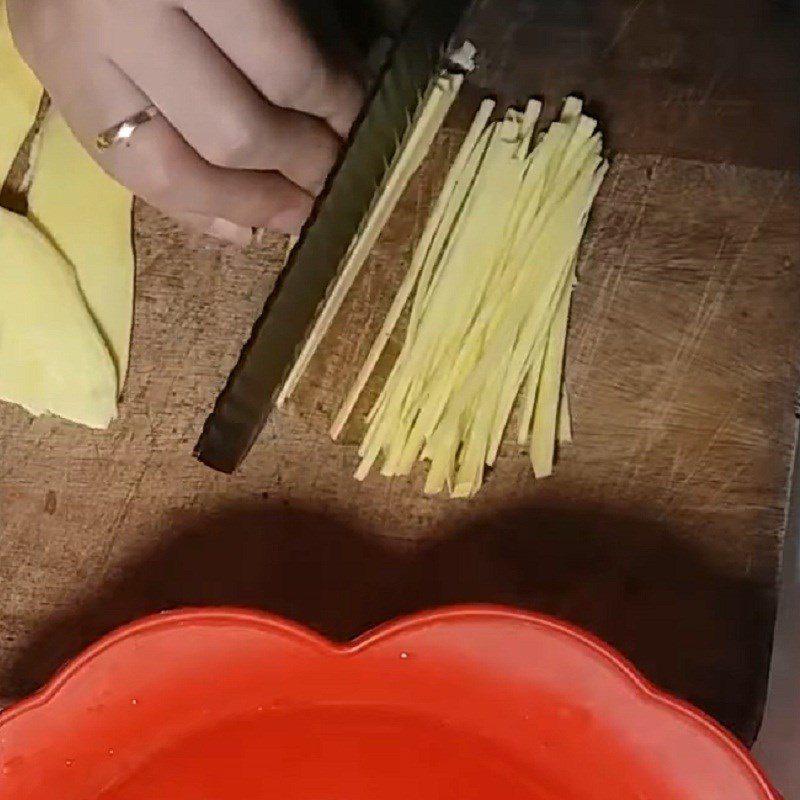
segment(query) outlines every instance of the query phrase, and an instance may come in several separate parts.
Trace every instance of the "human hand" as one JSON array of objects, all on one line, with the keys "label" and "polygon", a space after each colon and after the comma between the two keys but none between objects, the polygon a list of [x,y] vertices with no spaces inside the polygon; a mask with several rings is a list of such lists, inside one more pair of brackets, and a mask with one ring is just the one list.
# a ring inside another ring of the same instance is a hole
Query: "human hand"
[{"label": "human hand", "polygon": [[[244,243],[255,226],[295,234],[305,221],[362,102],[361,87],[351,74],[326,59],[306,31],[290,0],[8,0],[8,14],[15,42],[80,141],[106,171],[146,201],[193,227]],[[96,147],[97,134],[153,105],[160,111],[152,120],[141,125],[129,140],[101,151]]]}]

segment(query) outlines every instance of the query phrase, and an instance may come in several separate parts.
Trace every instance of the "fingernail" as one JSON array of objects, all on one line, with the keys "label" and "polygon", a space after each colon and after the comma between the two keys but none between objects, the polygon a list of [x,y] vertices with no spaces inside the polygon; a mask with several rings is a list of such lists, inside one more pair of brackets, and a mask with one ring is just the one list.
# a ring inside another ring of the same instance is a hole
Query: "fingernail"
[{"label": "fingernail", "polygon": [[304,208],[290,208],[282,211],[275,215],[271,221],[270,228],[276,231],[289,234],[295,234],[299,233],[308,217],[308,211]]},{"label": "fingernail", "polygon": [[207,233],[217,238],[224,239],[243,246],[250,244],[252,237],[252,228],[240,226],[228,220],[218,218],[207,228]]}]

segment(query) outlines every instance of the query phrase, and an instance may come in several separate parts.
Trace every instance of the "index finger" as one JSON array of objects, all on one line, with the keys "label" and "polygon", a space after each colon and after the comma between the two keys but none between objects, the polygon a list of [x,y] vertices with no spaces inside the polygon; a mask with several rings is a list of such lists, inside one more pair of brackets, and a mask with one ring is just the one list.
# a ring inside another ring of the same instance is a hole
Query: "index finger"
[{"label": "index finger", "polygon": [[217,0],[183,0],[182,7],[263,95],[273,104],[307,113],[325,120],[341,137],[346,136],[361,107],[363,96],[362,86],[350,72],[326,58],[307,30],[292,3],[287,0],[227,0],[223,4]]}]

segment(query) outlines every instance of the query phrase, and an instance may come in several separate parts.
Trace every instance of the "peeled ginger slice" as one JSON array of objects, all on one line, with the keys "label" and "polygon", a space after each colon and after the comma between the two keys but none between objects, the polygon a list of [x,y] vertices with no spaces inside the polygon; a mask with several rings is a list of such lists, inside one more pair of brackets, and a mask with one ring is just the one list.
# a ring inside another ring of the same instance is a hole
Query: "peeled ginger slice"
[{"label": "peeled ginger slice", "polygon": [[0,0],[0,187],[4,182],[24,140],[34,123],[43,92],[41,85],[16,50],[12,39],[7,17],[6,0]]},{"label": "peeled ginger slice", "polygon": [[134,255],[132,245],[132,194],[103,172],[77,141],[59,113],[51,109],[42,126],[38,158],[28,197],[30,216],[74,268],[83,297],[115,363],[119,392],[123,387],[128,363],[134,296]]},{"label": "peeled ginger slice", "polygon": [[[38,134],[28,200],[30,219],[0,208],[0,399],[21,405],[35,415],[51,413],[94,428],[106,428],[116,414],[116,403],[127,367],[133,304],[134,257],[131,240],[132,196],[102,172],[75,139],[60,116],[52,109]],[[36,119],[44,90],[15,48],[8,25],[5,0],[0,0],[0,186],[4,181]]]},{"label": "peeled ginger slice", "polygon": [[0,208],[0,398],[20,405],[34,415],[50,413],[93,428],[105,428],[116,415],[117,377],[114,362],[85,304],[72,267],[28,219]]}]

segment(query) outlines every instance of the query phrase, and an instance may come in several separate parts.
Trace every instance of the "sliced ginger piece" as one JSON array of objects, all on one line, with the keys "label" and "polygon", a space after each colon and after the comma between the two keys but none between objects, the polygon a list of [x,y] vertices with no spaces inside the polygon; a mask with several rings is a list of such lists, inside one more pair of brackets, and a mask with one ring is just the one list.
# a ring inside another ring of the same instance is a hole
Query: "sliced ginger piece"
[{"label": "sliced ginger piece", "polygon": [[[32,220],[0,208],[0,398],[21,405],[34,414],[51,413],[94,428],[105,428],[116,414],[116,400],[127,366],[133,299],[133,254],[131,240],[131,195],[106,176],[74,139],[61,118],[51,111],[36,139],[36,158],[30,171],[33,181],[27,197]],[[44,90],[14,47],[6,14],[6,0],[0,0],[0,186],[5,179],[37,117]]]},{"label": "sliced ginger piece", "polygon": [[566,386],[562,386],[562,393],[558,416],[558,444],[564,444],[571,443],[573,439],[571,412],[571,404]]},{"label": "sliced ginger piece", "polygon": [[43,123],[36,166],[28,197],[30,217],[73,266],[83,296],[115,363],[120,394],[127,370],[133,311],[134,287],[134,255],[132,245],[132,195],[102,171],[80,145],[60,115],[52,108]]},{"label": "sliced ginger piece", "polygon": [[536,396],[538,389],[545,352],[545,347],[539,344],[531,360],[523,391],[517,439],[518,445],[525,445],[529,443],[531,426],[536,402]]},{"label": "sliced ginger piece", "polygon": [[4,182],[19,150],[35,121],[43,92],[42,86],[17,51],[13,42],[7,18],[6,0],[0,0],[0,187]]},{"label": "sliced ginger piece", "polygon": [[[507,216],[503,211],[513,199],[515,187],[519,180],[519,169],[514,163],[520,132],[522,115],[512,111],[498,126],[488,145],[479,178],[472,190],[475,202],[469,208],[469,217],[485,219],[484,227],[459,227],[454,234],[455,243],[446,263],[441,283],[430,296],[430,307],[425,310],[427,324],[419,329],[415,347],[424,359],[426,353],[433,354],[432,364],[439,383],[435,396],[421,397],[421,410],[410,431],[409,446],[400,462],[400,472],[406,471],[407,459],[418,456],[426,437],[431,436],[454,388],[469,376],[478,351],[465,346],[450,354],[447,342],[453,339],[457,344],[468,332],[470,319],[479,311],[493,276],[492,268],[507,225]],[[397,474],[397,465],[389,449],[382,473]],[[458,434],[457,414],[449,424],[450,435]],[[448,484],[456,478],[452,475],[447,475]]]},{"label": "sliced ginger piece", "polygon": [[[422,440],[415,431],[424,421],[417,421],[412,431],[397,428],[397,420],[405,417],[420,393],[426,392],[432,378],[437,372],[437,359],[441,358],[441,350],[448,345],[440,340],[447,329],[447,320],[434,312],[422,313],[431,297],[438,300],[441,290],[453,298],[450,310],[452,320],[469,318],[469,303],[474,299],[472,292],[463,291],[463,280],[452,287],[445,283],[443,290],[439,286],[443,264],[451,263],[458,238],[453,231],[458,231],[462,220],[468,215],[473,201],[473,181],[470,177],[454,189],[454,202],[445,218],[449,221],[450,241],[441,240],[444,248],[424,264],[417,286],[404,346],[369,417],[371,427],[361,451],[363,460],[355,477],[365,476],[381,449],[394,454],[400,446],[385,446],[391,428],[391,441]],[[464,171],[467,176],[476,174],[491,144],[491,136],[483,135],[468,159]],[[459,249],[459,258],[463,260],[464,256]],[[453,281],[452,273],[445,278]],[[435,406],[434,398],[429,398]]]},{"label": "sliced ginger piece", "polygon": [[563,290],[549,333],[537,393],[530,440],[530,455],[535,477],[542,478],[552,474],[555,454],[555,445],[558,435],[558,420],[562,397],[563,365],[572,287],[571,283]]},{"label": "sliced ginger piece", "polygon": [[338,439],[394,331],[402,313],[410,298],[421,272],[426,264],[431,265],[437,260],[445,243],[444,235],[449,229],[448,219],[454,219],[480,163],[474,159],[471,170],[468,165],[495,104],[493,100],[486,100],[482,104],[453,164],[412,257],[412,262],[364,364],[359,373],[331,427],[331,438]]},{"label": "sliced ginger piece", "polygon": [[[452,386],[460,382],[470,369],[473,355],[467,348],[457,350],[457,343],[464,334],[485,292],[490,273],[480,267],[490,261],[493,250],[493,226],[488,224],[482,235],[473,227],[463,230],[463,235],[456,240],[448,259],[448,268],[430,295],[430,304],[416,333],[405,377],[400,378],[401,385],[416,373],[415,364],[424,365],[423,380],[414,382],[420,388],[413,403],[407,403],[401,419],[408,447],[401,449],[392,446],[385,454],[384,474],[395,474],[406,459],[417,458],[426,437],[431,434],[452,393]],[[498,186],[495,192],[472,190],[481,203],[469,213],[481,213],[481,208],[502,206],[503,197]],[[490,144],[485,159],[492,162],[501,150],[511,146],[497,135]]]},{"label": "sliced ginger piece", "polygon": [[34,415],[49,413],[95,428],[105,428],[116,415],[117,377],[114,362],[84,302],[72,267],[29,219],[0,208],[0,399],[21,405]]}]

